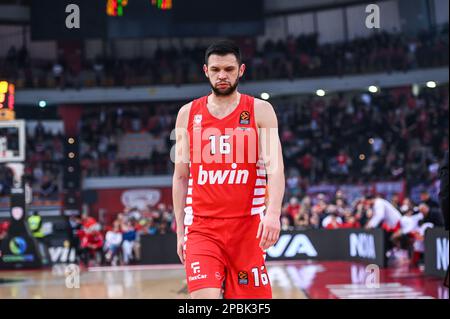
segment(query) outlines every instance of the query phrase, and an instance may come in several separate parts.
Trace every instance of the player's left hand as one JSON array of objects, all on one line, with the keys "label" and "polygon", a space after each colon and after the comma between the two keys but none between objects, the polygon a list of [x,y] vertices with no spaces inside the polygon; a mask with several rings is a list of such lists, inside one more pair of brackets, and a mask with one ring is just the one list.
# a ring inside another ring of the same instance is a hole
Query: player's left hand
[{"label": "player's left hand", "polygon": [[259,226],[257,234],[257,238],[261,238],[260,245],[261,249],[265,250],[274,245],[278,240],[280,232],[281,225],[279,216],[272,214],[266,214],[262,219]]}]

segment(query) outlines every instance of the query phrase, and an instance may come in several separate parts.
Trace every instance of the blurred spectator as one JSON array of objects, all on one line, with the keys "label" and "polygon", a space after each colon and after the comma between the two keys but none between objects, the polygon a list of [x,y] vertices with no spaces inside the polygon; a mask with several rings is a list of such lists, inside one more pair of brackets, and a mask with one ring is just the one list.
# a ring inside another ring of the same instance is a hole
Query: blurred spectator
[{"label": "blurred spectator", "polygon": [[320,219],[318,215],[318,214],[313,213],[310,218],[309,224],[311,228],[312,229],[316,229],[320,228]]},{"label": "blurred spectator", "polygon": [[281,230],[286,231],[290,231],[294,229],[294,228],[291,223],[288,217],[289,216],[283,215],[285,216],[281,216]]},{"label": "blurred spectator", "polygon": [[341,228],[342,223],[342,219],[334,213],[330,213],[326,218],[325,217],[322,223],[322,227],[326,229],[336,229]]},{"label": "blurred spectator", "polygon": [[297,197],[292,197],[289,201],[289,202],[286,208],[287,217],[289,218],[290,224],[293,224],[294,221],[298,219],[297,218],[300,212],[300,209],[301,207]]},{"label": "blurred spectator", "polygon": [[135,229],[133,226],[132,222],[128,221],[127,220],[122,227],[122,239],[123,239],[122,243],[123,261],[125,265],[126,265],[130,264],[133,260],[133,252],[136,241],[136,238],[137,234]]},{"label": "blurred spectator", "polygon": [[351,209],[350,208],[346,208],[343,215],[344,219],[343,223],[340,226],[340,228],[360,228],[361,226],[360,222],[357,219],[353,214]]},{"label": "blurred spectator", "polygon": [[105,262],[109,264],[116,265],[117,263],[116,258],[120,252],[121,248],[122,240],[122,234],[120,230],[120,225],[118,221],[113,223],[113,228],[106,233],[104,245]]},{"label": "blurred spectator", "polygon": [[425,190],[421,192],[420,197],[420,203],[426,204],[433,215],[437,216],[438,215],[442,215],[441,210],[438,203],[431,198],[429,192]]},{"label": "blurred spectator", "polygon": [[81,223],[81,219],[80,217],[75,215],[71,215],[68,219],[68,231],[69,245],[69,250],[68,254],[70,257],[72,250],[75,251],[75,259],[78,260],[80,256],[80,240],[79,235],[82,227]]},{"label": "blurred spectator", "polygon": [[0,165],[0,195],[2,196],[9,195],[11,192],[11,188],[13,187],[13,183],[14,175],[11,169],[3,165]]},{"label": "blurred spectator", "polygon": [[432,224],[433,226],[440,227],[444,227],[444,223],[442,215],[439,210],[431,210],[431,209],[427,204],[423,203],[421,203],[418,208],[419,212],[425,217],[420,222],[421,224],[428,223]]},{"label": "blurred spectator", "polygon": [[63,77],[64,69],[62,65],[58,62],[55,62],[52,68],[53,77],[55,82],[56,87],[61,88],[63,87]]},{"label": "blurred spectator", "polygon": [[158,227],[157,227],[153,218],[150,218],[149,221],[148,230],[149,234],[154,235],[158,233]]},{"label": "blurred spectator", "polygon": [[58,187],[54,181],[47,175],[43,176],[42,184],[40,185],[41,189],[41,193],[40,194],[42,198],[57,198],[59,194],[58,189]]},{"label": "blurred spectator", "polygon": [[101,264],[103,261],[103,256],[102,248],[104,243],[104,239],[103,235],[101,231],[101,225],[92,217],[83,214],[82,219],[82,226],[78,234],[80,241],[80,255],[82,261],[86,267],[89,267],[91,258],[98,264]]},{"label": "blurred spectator", "polygon": [[1,248],[2,240],[6,237],[8,233],[9,223],[8,221],[2,221],[4,222],[0,222],[0,246]]}]

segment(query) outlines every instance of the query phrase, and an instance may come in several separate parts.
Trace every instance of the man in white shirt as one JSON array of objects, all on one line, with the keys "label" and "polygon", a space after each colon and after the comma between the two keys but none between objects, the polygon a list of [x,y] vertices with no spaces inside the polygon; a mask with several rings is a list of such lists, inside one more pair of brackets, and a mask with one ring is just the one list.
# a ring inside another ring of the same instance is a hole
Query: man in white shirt
[{"label": "man in white shirt", "polygon": [[368,206],[372,211],[372,216],[368,222],[365,228],[376,228],[383,225],[384,222],[390,229],[394,229],[398,226],[402,216],[401,214],[391,203],[384,199],[379,197],[368,196],[366,197]]}]

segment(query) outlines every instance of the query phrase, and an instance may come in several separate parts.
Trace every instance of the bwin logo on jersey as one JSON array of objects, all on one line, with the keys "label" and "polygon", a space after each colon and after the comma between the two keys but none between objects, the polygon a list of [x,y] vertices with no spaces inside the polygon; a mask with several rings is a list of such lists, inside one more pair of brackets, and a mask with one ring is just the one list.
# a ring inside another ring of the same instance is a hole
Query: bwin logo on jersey
[{"label": "bwin logo on jersey", "polygon": [[249,176],[249,170],[236,170],[237,166],[234,162],[231,166],[232,170],[204,170],[202,165],[200,165],[198,175],[198,185],[202,185],[209,184],[211,185],[216,184],[246,184],[248,180]]},{"label": "bwin logo on jersey", "polygon": [[303,234],[298,234],[294,236],[290,234],[284,234],[280,236],[277,244],[268,249],[267,254],[272,258],[277,258],[282,256],[288,258],[294,257],[299,254],[304,254],[310,257],[317,257],[318,253],[307,236]]}]

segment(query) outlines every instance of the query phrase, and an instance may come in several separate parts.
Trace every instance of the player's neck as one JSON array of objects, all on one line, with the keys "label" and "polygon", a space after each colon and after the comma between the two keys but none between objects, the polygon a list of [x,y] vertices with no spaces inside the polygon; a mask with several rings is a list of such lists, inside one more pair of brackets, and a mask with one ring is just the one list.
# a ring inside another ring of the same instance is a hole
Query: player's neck
[{"label": "player's neck", "polygon": [[232,93],[232,94],[225,96],[219,96],[213,93],[209,96],[208,102],[219,107],[223,107],[225,108],[230,106],[231,105],[235,105],[239,102],[240,96],[241,95],[237,90]]}]

